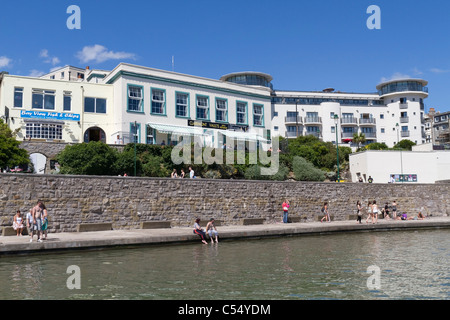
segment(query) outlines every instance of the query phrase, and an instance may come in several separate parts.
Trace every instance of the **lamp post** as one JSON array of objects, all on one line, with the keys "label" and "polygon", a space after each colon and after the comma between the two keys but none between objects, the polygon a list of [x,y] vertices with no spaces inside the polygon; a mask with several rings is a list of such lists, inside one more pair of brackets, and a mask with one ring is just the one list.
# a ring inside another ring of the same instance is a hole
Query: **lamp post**
[{"label": "lamp post", "polygon": [[134,126],[134,131],[133,135],[134,143],[134,175],[136,178],[136,148],[137,132],[137,121],[135,121]]},{"label": "lamp post", "polygon": [[[400,179],[402,183],[404,182],[403,171],[403,167],[402,154],[402,150],[400,147],[400,155],[401,171],[401,179]],[[396,123],[397,135],[397,146],[399,143],[399,123]]]},{"label": "lamp post", "polygon": [[298,105],[298,99],[296,99],[296,138],[298,138],[298,109],[297,111]]},{"label": "lamp post", "polygon": [[337,168],[338,180],[338,184],[340,181],[340,177],[339,160],[339,156],[338,139],[338,123],[339,119],[338,115],[335,114],[334,117],[335,126],[336,138],[337,157]]}]

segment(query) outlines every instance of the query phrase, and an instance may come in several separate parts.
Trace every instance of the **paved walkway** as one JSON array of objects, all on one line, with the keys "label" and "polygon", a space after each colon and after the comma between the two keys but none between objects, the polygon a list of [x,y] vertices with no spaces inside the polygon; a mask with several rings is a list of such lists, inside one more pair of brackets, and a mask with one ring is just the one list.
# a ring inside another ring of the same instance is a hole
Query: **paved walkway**
[{"label": "paved walkway", "polygon": [[[48,239],[37,243],[35,235],[33,243],[29,242],[29,236],[0,236],[0,255],[11,254],[45,253],[55,251],[64,251],[72,249],[89,249],[128,246],[196,242],[202,245],[198,236],[193,234],[193,228],[174,227],[169,229],[152,229],[118,230],[94,232],[66,233],[52,233],[48,235]],[[424,220],[394,221],[387,221],[379,220],[378,224],[364,224],[358,224],[354,221],[345,221],[298,223],[285,224],[281,223],[243,226],[239,225],[218,227],[219,235],[219,241],[249,238],[257,238],[319,234],[342,232],[389,230],[400,230],[430,228],[450,228],[450,217],[432,217]]]}]

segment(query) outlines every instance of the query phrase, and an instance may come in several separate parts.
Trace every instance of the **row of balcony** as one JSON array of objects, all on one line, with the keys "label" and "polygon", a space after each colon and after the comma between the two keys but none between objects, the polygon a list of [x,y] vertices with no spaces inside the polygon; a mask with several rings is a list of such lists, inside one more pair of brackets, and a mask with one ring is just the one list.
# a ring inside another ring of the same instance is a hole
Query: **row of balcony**
[{"label": "row of balcony", "polygon": [[[286,134],[286,138],[294,138],[298,136],[314,135],[315,136],[320,138],[321,136],[321,132],[305,132],[304,134],[303,130],[299,129],[299,132],[297,133],[293,131],[287,131]],[[341,134],[341,138],[344,139],[352,139],[354,134],[354,132],[342,132]],[[368,139],[376,139],[377,137],[377,133],[375,132],[366,132],[364,134],[367,140]],[[402,138],[403,136],[404,138],[403,133],[407,133],[404,131],[402,131]],[[408,133],[407,137],[408,135],[409,137],[409,131]]]},{"label": "row of balcony", "polygon": [[[304,117],[304,118],[300,116],[294,117],[296,116],[289,116],[285,117],[285,123],[288,124],[306,124],[304,125],[313,124],[321,124],[322,122],[322,118],[320,117]],[[363,118],[348,117],[344,118],[341,118],[340,121],[341,125],[376,125],[376,119],[374,118]]]}]

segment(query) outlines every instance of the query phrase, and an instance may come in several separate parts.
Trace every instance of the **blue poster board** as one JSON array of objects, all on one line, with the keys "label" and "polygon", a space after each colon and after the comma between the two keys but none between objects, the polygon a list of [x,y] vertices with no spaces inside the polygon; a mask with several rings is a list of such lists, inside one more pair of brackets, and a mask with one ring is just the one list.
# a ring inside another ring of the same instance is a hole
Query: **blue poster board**
[{"label": "blue poster board", "polygon": [[66,113],[56,112],[36,111],[32,111],[22,110],[20,114],[21,118],[37,119],[50,120],[76,121],[80,121],[80,114]]}]

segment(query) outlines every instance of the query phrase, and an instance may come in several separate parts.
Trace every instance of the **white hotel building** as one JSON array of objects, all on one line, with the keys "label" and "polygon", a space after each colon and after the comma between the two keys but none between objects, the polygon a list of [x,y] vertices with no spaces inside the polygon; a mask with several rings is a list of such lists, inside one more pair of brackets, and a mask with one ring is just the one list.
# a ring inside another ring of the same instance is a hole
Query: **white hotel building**
[{"label": "white hotel building", "polygon": [[[0,115],[17,134],[18,139],[72,143],[100,141],[110,144],[133,142],[133,136],[138,143],[155,144],[177,144],[187,136],[199,138],[203,145],[218,147],[238,141],[246,141],[246,147],[260,146],[265,149],[269,147],[271,138],[278,136],[289,138],[311,134],[332,142],[341,144],[350,143],[354,133],[363,133],[368,142],[385,142],[390,148],[401,139],[408,139],[419,144],[425,143],[424,126],[424,99],[428,97],[427,81],[419,79],[407,79],[390,81],[377,85],[378,93],[345,93],[329,89],[318,92],[274,90],[271,83],[272,77],[268,74],[256,72],[243,72],[226,75],[218,80],[210,79],[124,63],[120,63],[113,71],[84,69],[67,66],[38,78],[0,74]],[[335,116],[339,119],[336,125]]]}]

